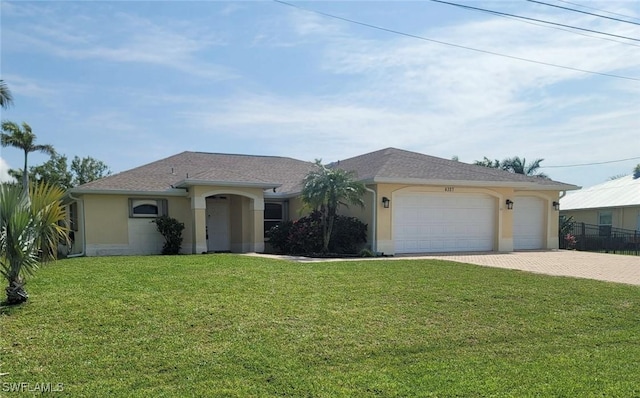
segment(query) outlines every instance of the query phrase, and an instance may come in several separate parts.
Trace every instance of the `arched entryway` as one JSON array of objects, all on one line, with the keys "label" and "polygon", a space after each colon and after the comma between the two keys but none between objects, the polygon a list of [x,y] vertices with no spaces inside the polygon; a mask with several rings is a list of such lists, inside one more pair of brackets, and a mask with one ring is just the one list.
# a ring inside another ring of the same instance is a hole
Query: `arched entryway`
[{"label": "arched entryway", "polygon": [[262,197],[262,190],[248,189],[246,191],[238,189],[222,189],[206,190],[198,189],[197,196],[193,196],[194,227],[193,234],[195,238],[194,252],[232,252],[236,253],[259,252],[264,251],[264,231],[263,227],[264,215],[264,201]]}]

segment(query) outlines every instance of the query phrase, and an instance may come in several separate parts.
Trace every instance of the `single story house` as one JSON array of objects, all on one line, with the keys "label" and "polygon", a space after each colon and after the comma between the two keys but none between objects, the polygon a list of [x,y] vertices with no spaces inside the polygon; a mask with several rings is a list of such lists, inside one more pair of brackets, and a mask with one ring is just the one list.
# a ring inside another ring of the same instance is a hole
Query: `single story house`
[{"label": "single story house", "polygon": [[[185,224],[183,253],[222,252],[261,252],[265,250],[265,230],[281,221],[298,219],[304,211],[300,195],[303,177],[315,167],[313,163],[284,157],[192,152],[183,152],[173,156],[73,188],[68,193],[70,218],[75,240],[72,254],[89,256],[160,253],[163,241],[151,220],[157,216],[167,214]],[[368,245],[372,250],[389,254],[437,252],[492,251],[507,252],[522,249],[554,249],[558,247],[558,218],[557,203],[561,192],[579,188],[573,185],[459,162],[393,148],[388,148],[336,162],[330,166],[352,171],[367,187],[364,208],[351,207],[340,212],[358,218],[368,225]]]},{"label": "single story house", "polygon": [[561,207],[561,215],[571,217],[578,222],[606,227],[619,228],[640,231],[640,178],[634,178],[631,174],[595,186],[570,193],[560,199]]}]

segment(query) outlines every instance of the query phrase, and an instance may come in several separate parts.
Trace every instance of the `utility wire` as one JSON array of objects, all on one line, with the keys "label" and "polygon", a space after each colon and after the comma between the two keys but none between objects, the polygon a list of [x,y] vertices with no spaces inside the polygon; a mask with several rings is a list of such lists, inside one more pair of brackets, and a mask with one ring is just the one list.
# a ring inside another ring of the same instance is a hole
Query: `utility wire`
[{"label": "utility wire", "polygon": [[[608,41],[624,45],[638,47],[640,48],[640,44],[631,43],[618,40],[606,37],[597,36],[591,35],[573,30],[561,28],[562,27],[551,26],[529,21],[521,20],[520,19],[505,15],[500,15],[492,14],[500,17],[508,19],[516,20],[520,22],[532,25],[549,29],[553,29],[558,30],[576,35],[578,35],[595,39]],[[477,11],[483,13],[492,13],[479,10],[470,10],[473,11]]]},{"label": "utility wire", "polygon": [[583,11],[572,8],[551,4],[535,0],[526,0],[526,1],[539,4],[562,9],[567,10],[598,17],[616,21],[621,22],[627,23],[640,26],[640,23],[630,21],[617,18],[610,17],[599,14]]},{"label": "utility wire", "polygon": [[505,15],[521,19],[534,21],[552,25],[560,26],[594,33],[636,41],[640,42],[640,39],[619,35],[608,33],[590,29],[577,27],[569,25],[547,21],[534,18],[527,17],[506,13],[471,6],[439,0],[430,0],[430,1],[462,8],[469,9],[478,10],[498,15]]},{"label": "utility wire", "polygon": [[613,12],[588,6],[580,4],[562,0],[555,0],[562,3],[563,3],[572,5],[584,8],[607,13],[612,15],[616,15],[627,18],[631,19],[640,20],[640,18],[630,16],[623,14]]},{"label": "utility wire", "polygon": [[640,159],[640,157],[634,157],[632,158],[631,158],[615,160],[599,162],[585,163],[582,164],[564,165],[540,166],[540,168],[562,168],[577,167],[588,166],[606,164],[623,162],[627,161]]},{"label": "utility wire", "polygon": [[509,55],[500,53],[456,44],[428,38],[395,30],[374,25],[346,18],[323,12],[305,8],[282,0],[273,0],[274,2],[304,11],[343,21],[362,26],[403,36],[440,44],[476,52],[498,56],[521,61],[569,70],[585,73],[615,78],[640,82],[640,78],[631,77],[606,73],[588,70],[566,66]]}]

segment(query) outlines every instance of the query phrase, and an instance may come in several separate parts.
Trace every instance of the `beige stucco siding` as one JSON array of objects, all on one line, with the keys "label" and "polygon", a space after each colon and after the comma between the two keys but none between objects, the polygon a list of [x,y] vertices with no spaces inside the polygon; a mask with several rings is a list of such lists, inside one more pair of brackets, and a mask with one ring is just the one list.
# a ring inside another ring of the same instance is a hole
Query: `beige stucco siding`
[{"label": "beige stucco siding", "polygon": [[640,206],[627,206],[629,207],[607,208],[577,210],[562,210],[560,214],[567,216],[573,217],[574,221],[588,224],[599,225],[599,213],[611,211],[612,217],[612,226],[615,228],[621,228],[631,230],[635,230],[639,228]]},{"label": "beige stucco siding", "polygon": [[[85,194],[81,198],[84,209],[83,213],[84,221],[84,247],[87,255],[160,254],[163,242],[163,238],[152,222],[153,218],[129,218],[129,199],[142,198],[142,196],[122,195],[95,195]],[[183,233],[183,252],[190,253],[191,230],[190,201],[183,197],[166,197],[151,195],[143,198],[156,199],[165,199],[167,203],[168,215],[186,224]]]},{"label": "beige stucco siding", "polygon": [[192,221],[190,203],[190,199],[185,197],[167,197],[168,207],[168,216],[172,217],[181,222],[184,223],[185,227],[182,234],[183,238],[182,249],[182,253],[191,253],[193,224]]},{"label": "beige stucco siding", "polygon": [[128,244],[128,197],[124,196],[108,195],[85,195],[83,198],[84,203],[85,223],[85,237],[88,244]]},{"label": "beige stucco siding", "polygon": [[305,216],[309,214],[309,210],[305,206],[301,198],[299,197],[289,198],[289,220],[293,221]]}]

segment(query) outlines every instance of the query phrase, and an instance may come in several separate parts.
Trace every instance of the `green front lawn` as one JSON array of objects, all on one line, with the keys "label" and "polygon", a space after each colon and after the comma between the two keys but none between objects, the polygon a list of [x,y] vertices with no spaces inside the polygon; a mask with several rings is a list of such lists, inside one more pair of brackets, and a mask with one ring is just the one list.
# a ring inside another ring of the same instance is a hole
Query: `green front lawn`
[{"label": "green front lawn", "polygon": [[26,285],[31,300],[23,306],[0,310],[0,397],[17,383],[27,383],[23,389],[36,389],[47,383],[63,385],[63,396],[176,396],[321,396],[414,396],[463,397],[590,396],[625,397],[640,396],[640,287],[586,280],[553,277],[432,260],[388,260],[302,264],[233,255],[198,255],[169,257],[80,258],[60,261],[44,268]]}]

